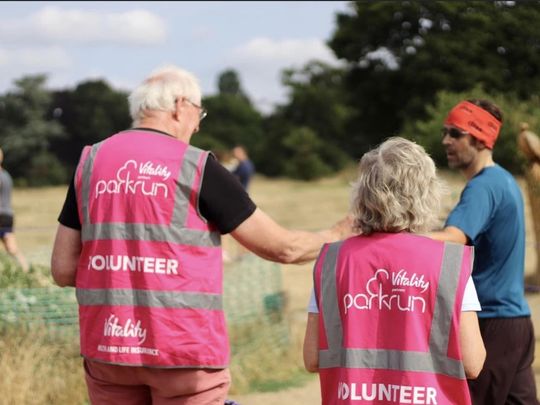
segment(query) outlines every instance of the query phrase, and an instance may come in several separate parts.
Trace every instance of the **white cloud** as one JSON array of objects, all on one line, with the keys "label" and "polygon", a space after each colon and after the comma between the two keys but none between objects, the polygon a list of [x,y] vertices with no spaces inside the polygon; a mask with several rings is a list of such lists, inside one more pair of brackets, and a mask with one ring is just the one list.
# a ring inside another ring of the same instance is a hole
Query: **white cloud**
[{"label": "white cloud", "polygon": [[53,43],[72,43],[83,44],[104,43],[112,45],[126,44],[131,45],[150,45],[162,43],[166,38],[165,22],[157,15],[148,11],[139,9],[118,13],[110,13],[76,10],[69,10],[50,6],[43,8],[30,16],[19,19],[0,20],[0,40],[4,43],[20,44]]},{"label": "white cloud", "polygon": [[252,39],[246,43],[233,49],[226,61],[228,65],[237,70],[241,74],[240,78],[244,88],[260,110],[264,112],[271,112],[275,103],[285,102],[285,90],[281,84],[281,71],[287,68],[300,68],[308,62],[315,59],[333,65],[338,65],[338,61],[322,40],[318,39],[294,39],[276,40],[261,37]]},{"label": "white cloud", "polygon": [[56,46],[50,46],[52,47],[36,48],[10,49],[0,49],[0,68],[10,66],[12,70],[22,69],[26,70],[28,69],[36,71],[52,69],[63,69],[72,66],[72,60],[65,50]]},{"label": "white cloud", "polygon": [[246,62],[258,64],[267,63],[283,65],[284,64],[295,65],[304,63],[311,59],[316,59],[331,63],[337,61],[330,49],[319,39],[298,39],[274,40],[267,38],[254,38],[245,44],[233,50],[233,56]]}]

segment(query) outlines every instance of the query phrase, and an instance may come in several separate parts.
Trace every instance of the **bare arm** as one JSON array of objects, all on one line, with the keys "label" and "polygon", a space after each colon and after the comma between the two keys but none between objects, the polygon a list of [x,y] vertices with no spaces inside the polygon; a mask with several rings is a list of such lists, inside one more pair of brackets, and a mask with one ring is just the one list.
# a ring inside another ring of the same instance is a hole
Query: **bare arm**
[{"label": "bare arm", "polygon": [[339,222],[330,229],[319,232],[311,232],[285,229],[281,226],[260,209],[257,208],[254,213],[234,230],[230,233],[238,242],[254,253],[263,258],[282,263],[301,263],[315,259],[324,243],[337,241],[353,234],[351,228],[352,220],[348,217]]},{"label": "bare arm", "polygon": [[303,353],[304,365],[307,371],[313,373],[318,372],[318,321],[319,315],[315,313],[308,313],[308,317],[305,336],[304,341],[303,349]]},{"label": "bare arm", "polygon": [[486,356],[486,352],[480,331],[476,312],[472,311],[461,312],[460,325],[460,343],[464,368],[467,379],[473,379],[477,378],[483,366]]},{"label": "bare arm", "polygon": [[80,231],[59,224],[56,235],[51,260],[51,273],[56,284],[62,287],[69,286],[75,286],[77,265],[81,249],[81,242]]},{"label": "bare arm", "polygon": [[463,244],[467,244],[468,238],[466,234],[458,228],[453,226],[449,226],[440,231],[436,231],[428,233],[427,236],[437,240],[444,241],[453,242]]}]

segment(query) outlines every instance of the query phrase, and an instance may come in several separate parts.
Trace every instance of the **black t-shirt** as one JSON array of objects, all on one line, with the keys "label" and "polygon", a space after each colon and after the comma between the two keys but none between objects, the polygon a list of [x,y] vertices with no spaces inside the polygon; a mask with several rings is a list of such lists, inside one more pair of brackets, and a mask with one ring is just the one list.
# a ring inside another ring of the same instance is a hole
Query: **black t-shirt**
[{"label": "black t-shirt", "polygon": [[[255,210],[256,206],[237,179],[210,155],[207,161],[203,175],[199,199],[199,209],[202,216],[216,227],[223,234],[231,232],[252,214]],[[73,178],[69,187],[64,205],[58,219],[61,224],[70,228],[79,230],[81,229]]]}]

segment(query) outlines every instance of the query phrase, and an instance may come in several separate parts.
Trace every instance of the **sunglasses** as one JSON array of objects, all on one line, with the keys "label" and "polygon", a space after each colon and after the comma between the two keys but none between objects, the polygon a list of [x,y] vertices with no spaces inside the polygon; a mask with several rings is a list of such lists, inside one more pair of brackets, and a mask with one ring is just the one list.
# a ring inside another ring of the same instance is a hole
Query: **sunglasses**
[{"label": "sunglasses", "polygon": [[447,135],[454,139],[459,139],[468,134],[467,132],[461,131],[459,129],[452,127],[448,128],[444,126],[441,130],[441,136],[444,137]]}]

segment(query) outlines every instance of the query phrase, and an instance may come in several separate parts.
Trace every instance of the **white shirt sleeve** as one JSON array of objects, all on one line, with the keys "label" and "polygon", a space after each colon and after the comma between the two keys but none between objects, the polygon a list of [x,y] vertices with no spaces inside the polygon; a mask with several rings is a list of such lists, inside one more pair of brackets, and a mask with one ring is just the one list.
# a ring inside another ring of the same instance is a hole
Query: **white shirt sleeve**
[{"label": "white shirt sleeve", "polygon": [[312,288],[309,302],[308,307],[308,312],[310,313],[314,313],[318,314],[319,312],[315,296],[314,288]]},{"label": "white shirt sleeve", "polygon": [[477,312],[481,311],[481,306],[479,301],[474,283],[472,277],[469,277],[464,291],[464,295],[462,303],[461,312],[469,311],[473,311]]},{"label": "white shirt sleeve", "polygon": [[[464,295],[461,310],[462,312],[469,311],[481,311],[481,307],[478,298],[474,283],[471,276],[469,277],[464,291]],[[319,311],[315,297],[314,289],[312,287],[310,299],[308,306],[308,313],[319,313]]]}]

